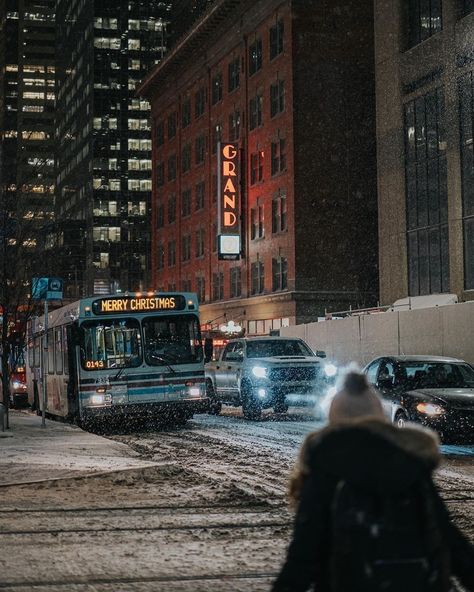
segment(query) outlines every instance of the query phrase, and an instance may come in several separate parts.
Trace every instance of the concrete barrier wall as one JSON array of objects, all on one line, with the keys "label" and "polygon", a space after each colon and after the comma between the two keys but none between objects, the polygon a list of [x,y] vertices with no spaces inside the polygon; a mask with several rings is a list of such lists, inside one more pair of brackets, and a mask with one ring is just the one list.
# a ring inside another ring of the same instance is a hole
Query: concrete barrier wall
[{"label": "concrete barrier wall", "polygon": [[352,361],[362,366],[366,364],[372,359],[381,355],[399,354],[440,355],[457,357],[474,364],[474,301],[432,308],[347,317],[343,319],[286,327],[281,329],[281,335],[302,337],[314,350],[325,350],[328,358],[336,361],[341,364],[346,364]]}]

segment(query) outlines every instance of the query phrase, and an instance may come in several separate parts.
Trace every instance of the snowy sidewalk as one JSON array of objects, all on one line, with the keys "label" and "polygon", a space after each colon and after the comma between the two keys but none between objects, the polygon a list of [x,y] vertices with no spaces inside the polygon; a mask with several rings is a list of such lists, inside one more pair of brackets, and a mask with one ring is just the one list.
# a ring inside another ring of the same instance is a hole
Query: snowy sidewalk
[{"label": "snowy sidewalk", "polygon": [[47,420],[45,429],[41,427],[41,418],[30,412],[10,411],[10,430],[0,433],[0,485],[24,483],[97,473],[138,468],[157,464],[142,460],[126,445],[86,432],[75,426]]}]

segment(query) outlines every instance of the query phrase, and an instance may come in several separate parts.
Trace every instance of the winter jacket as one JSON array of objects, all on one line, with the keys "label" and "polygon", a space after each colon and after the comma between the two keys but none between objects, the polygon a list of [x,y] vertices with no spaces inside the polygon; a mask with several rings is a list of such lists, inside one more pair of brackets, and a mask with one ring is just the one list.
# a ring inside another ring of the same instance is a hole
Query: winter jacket
[{"label": "winter jacket", "polygon": [[385,421],[373,418],[366,418],[329,426],[308,436],[301,450],[297,477],[293,481],[294,488],[299,489],[298,502],[293,535],[284,565],[273,587],[273,592],[305,592],[313,585],[315,592],[332,592],[329,569],[331,504],[337,483],[342,480],[353,485],[379,492],[402,493],[413,486],[419,479],[426,479],[432,489],[441,531],[449,549],[451,561],[451,573],[457,576],[468,590],[474,592],[474,548],[452,522],[448,512],[431,479],[431,473],[440,460],[436,436],[429,430],[416,426],[400,429]]}]

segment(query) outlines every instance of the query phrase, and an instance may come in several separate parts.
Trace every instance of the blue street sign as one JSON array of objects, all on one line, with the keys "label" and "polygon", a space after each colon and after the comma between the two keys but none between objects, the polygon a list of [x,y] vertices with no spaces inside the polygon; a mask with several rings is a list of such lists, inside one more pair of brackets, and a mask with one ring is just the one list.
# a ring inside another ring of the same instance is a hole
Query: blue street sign
[{"label": "blue street sign", "polygon": [[32,300],[55,300],[63,298],[63,280],[60,278],[50,278],[45,277],[41,278],[33,278],[32,283]]}]

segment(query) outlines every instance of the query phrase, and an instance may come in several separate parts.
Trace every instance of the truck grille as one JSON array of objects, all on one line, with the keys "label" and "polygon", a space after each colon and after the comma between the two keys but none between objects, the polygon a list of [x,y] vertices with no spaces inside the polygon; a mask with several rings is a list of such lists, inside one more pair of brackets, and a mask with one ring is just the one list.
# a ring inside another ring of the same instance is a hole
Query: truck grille
[{"label": "truck grille", "polygon": [[272,380],[281,382],[300,381],[308,381],[315,380],[317,375],[317,367],[293,367],[291,368],[275,368],[270,370],[269,377]]}]

